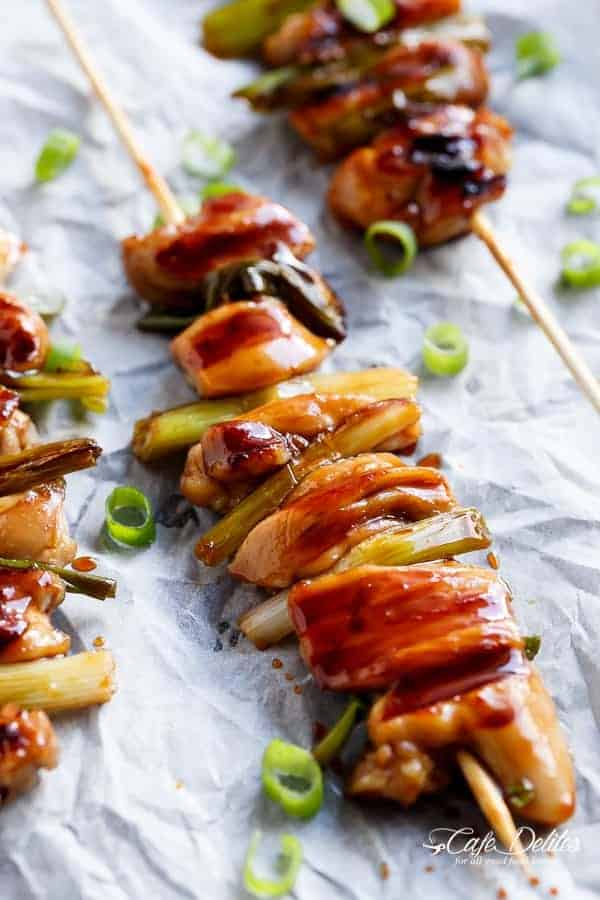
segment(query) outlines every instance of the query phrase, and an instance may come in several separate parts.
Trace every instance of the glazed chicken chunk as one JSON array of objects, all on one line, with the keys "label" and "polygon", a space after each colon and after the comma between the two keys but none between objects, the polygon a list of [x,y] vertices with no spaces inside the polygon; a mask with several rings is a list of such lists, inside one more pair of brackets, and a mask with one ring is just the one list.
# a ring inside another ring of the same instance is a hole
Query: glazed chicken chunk
[{"label": "glazed chicken chunk", "polygon": [[17,453],[32,445],[37,439],[37,431],[32,421],[28,415],[18,409],[19,398],[17,393],[0,385],[0,455],[9,455]]},{"label": "glazed chicken chunk", "polygon": [[351,548],[366,538],[404,521],[415,521],[452,508],[457,504],[444,477],[437,469],[407,466],[391,453],[366,453],[355,457],[321,466],[304,478],[280,509],[255,526],[240,547],[230,566],[233,575],[269,588],[284,588],[299,578],[310,577],[327,570]]},{"label": "glazed chicken chunk", "polygon": [[15,372],[20,372],[43,368],[50,344],[47,326],[40,316],[11,294],[0,293],[0,368]]},{"label": "glazed chicken chunk", "polygon": [[365,566],[294,585],[287,598],[290,616],[300,641],[302,655],[322,687],[340,691],[388,691],[374,706],[369,717],[369,735],[374,747],[357,766],[348,786],[351,793],[384,796],[410,806],[421,793],[431,793],[446,785],[451,777],[457,749],[468,747],[484,761],[509,800],[517,796],[520,812],[529,819],[556,826],[573,813],[575,794],[572,766],[551,699],[524,653],[524,646],[512,614],[512,599],[506,584],[491,570],[451,562],[403,567]]},{"label": "glazed chicken chunk", "polygon": [[201,396],[212,397],[251,391],[315,369],[329,353],[334,345],[333,340],[319,337],[313,334],[296,320],[282,303],[274,298],[266,297],[253,301],[241,301],[223,305],[201,316],[171,342],[173,357]]},{"label": "glazed chicken chunk", "polygon": [[14,569],[0,568],[0,663],[22,662],[67,653],[70,647],[70,637],[51,625],[50,614],[64,599],[64,584],[58,577],[46,571],[33,569]]},{"label": "glazed chicken chunk", "polygon": [[[372,402],[370,398],[361,395],[305,394],[271,402],[248,413],[244,417],[215,425],[207,430],[200,443],[194,446],[188,454],[181,484],[182,494],[195,505],[208,506],[221,511],[233,505],[251,490],[257,479],[265,476],[288,462],[311,441],[323,433],[334,430],[350,415]],[[402,430],[394,439],[386,443],[389,450],[412,450],[420,434],[420,425],[418,420]]]},{"label": "glazed chicken chunk", "polygon": [[378,137],[370,146],[357,150],[341,163],[331,181],[328,198],[332,211],[342,222],[364,229],[377,220],[392,219],[406,222],[412,227],[421,246],[434,245],[470,231],[470,218],[480,206],[501,196],[505,188],[505,176],[510,164],[510,128],[504,119],[483,108],[477,111],[457,106],[446,106],[429,113],[408,116],[404,123]]},{"label": "glazed chicken chunk", "polygon": [[429,40],[415,47],[398,46],[386,52],[382,58],[366,69],[355,83],[344,84],[292,112],[290,118],[291,124],[305,141],[312,146],[322,159],[334,159],[371,140],[378,132],[391,127],[404,115],[407,104],[426,103],[451,103],[477,107],[485,100],[488,90],[488,78],[481,53],[457,41],[445,40]]},{"label": "glazed chicken chunk", "polygon": [[17,494],[0,497],[0,555],[5,558],[14,559],[31,559],[58,565],[66,565],[75,557],[77,547],[76,542],[70,538],[64,510],[65,482],[60,479]]},{"label": "glazed chicken chunk", "polygon": [[[365,35],[353,27],[341,14],[333,2],[321,2],[307,11],[289,15],[281,27],[263,43],[263,57],[268,65],[277,66],[296,64],[324,63],[343,58],[352,44],[358,40],[365,41]],[[380,34],[387,29],[405,29],[431,22],[458,13],[460,9],[460,0],[395,0],[396,15]]]},{"label": "glazed chicken chunk", "polygon": [[8,704],[0,708],[0,807],[20,791],[27,790],[35,782],[37,771],[42,768],[53,769],[58,763],[58,751],[57,742],[50,722],[45,712],[20,710],[15,704]]},{"label": "glazed chicken chunk", "polygon": [[128,280],[139,296],[153,304],[191,310],[204,308],[204,280],[209,272],[235,261],[270,257],[281,244],[287,246],[300,260],[314,248],[314,240],[308,228],[284,207],[265,198],[239,192],[205,201],[199,214],[186,220],[181,226],[163,226],[141,237],[131,236],[122,242],[123,261]]}]

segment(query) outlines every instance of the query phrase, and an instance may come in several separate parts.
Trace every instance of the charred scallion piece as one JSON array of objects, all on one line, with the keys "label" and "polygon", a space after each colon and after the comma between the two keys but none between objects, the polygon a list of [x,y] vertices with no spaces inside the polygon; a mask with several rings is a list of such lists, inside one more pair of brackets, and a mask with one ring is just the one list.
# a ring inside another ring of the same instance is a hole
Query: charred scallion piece
[{"label": "charred scallion piece", "polygon": [[248,299],[255,295],[266,295],[276,297],[286,304],[294,316],[319,336],[341,341],[346,336],[342,304],[323,278],[296,258],[287,247],[281,245],[271,258],[246,261],[221,267],[208,276],[205,285],[206,309],[209,310],[225,302]]},{"label": "charred scallion piece", "polygon": [[133,437],[133,450],[138,459],[144,462],[151,462],[186,449],[199,441],[210,426],[229,420],[269,402],[303,394],[315,393],[363,396],[372,401],[415,397],[417,386],[416,377],[402,370],[382,367],[353,372],[326,374],[312,374],[306,377],[297,378],[256,392],[224,399],[200,401],[153,414],[136,422]]},{"label": "charred scallion piece", "polygon": [[[410,525],[401,524],[363,541],[347,553],[336,565],[333,570],[339,572],[363,565],[409,565],[447,558],[480,549],[484,549],[490,545],[490,537],[483,516],[473,507],[440,514]],[[260,650],[280,641],[294,631],[287,606],[288,590],[281,592],[243,615],[239,623],[241,630]]]},{"label": "charred scallion piece", "polygon": [[75,371],[41,372],[12,377],[3,372],[0,376],[2,383],[18,392],[22,403],[33,403],[60,400],[78,400],[88,410],[99,413],[106,412],[110,385],[109,379],[98,373],[87,362],[82,362]]},{"label": "charred scallion piece", "polygon": [[203,45],[213,55],[223,58],[232,58],[251,55],[257,53],[264,39],[278,28],[290,14],[304,10],[315,4],[313,0],[242,0],[233,1],[210,12],[203,20]]},{"label": "charred scallion piece", "polygon": [[24,570],[31,569],[47,571],[58,575],[65,583],[67,592],[82,594],[96,599],[103,600],[116,597],[116,581],[113,579],[32,560],[0,558],[0,568]]},{"label": "charred scallion piece", "polygon": [[193,323],[198,315],[187,316],[152,310],[137,321],[136,326],[138,330],[145,332],[171,334],[176,334],[183,330]]},{"label": "charred scallion piece", "polygon": [[95,466],[96,462],[102,451],[98,444],[93,439],[81,438],[38,445],[15,454],[0,456],[0,497],[27,490],[44,482],[52,481],[69,473]]},{"label": "charred scallion piece", "polygon": [[115,664],[111,653],[107,651],[85,652],[62,658],[58,657],[31,662],[15,663],[0,665],[0,706],[8,701],[27,709],[42,709],[53,712],[82,708],[106,702],[110,699],[115,690],[114,676]]},{"label": "charred scallion piece", "polygon": [[341,426],[332,433],[328,433],[308,447],[300,456],[270,477],[202,537],[196,546],[196,554],[205,564],[213,566],[221,563],[236,551],[253,527],[278,508],[299,482],[314,469],[323,464],[372,450],[415,421],[418,416],[418,409],[413,402],[404,400],[391,400],[372,404],[354,414]]}]

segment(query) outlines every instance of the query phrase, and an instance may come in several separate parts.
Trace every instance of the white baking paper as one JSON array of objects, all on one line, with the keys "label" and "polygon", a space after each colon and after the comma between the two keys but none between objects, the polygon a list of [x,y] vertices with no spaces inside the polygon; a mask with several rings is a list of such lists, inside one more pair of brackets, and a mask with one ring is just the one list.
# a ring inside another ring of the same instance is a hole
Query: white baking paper
[{"label": "white baking paper", "polygon": [[[493,899],[502,888],[510,898],[548,896],[592,898],[600,895],[600,516],[600,423],[538,328],[513,307],[514,292],[474,237],[421,255],[408,276],[388,282],[370,275],[360,240],[342,231],[323,206],[328,173],[287,129],[283,118],[256,118],[228,94],[251,76],[252,65],[214,61],[198,47],[199,24],[208,0],[65,0],[154,163],[181,195],[200,187],[180,169],[180,140],[190,127],[217,133],[234,142],[239,157],[234,180],[283,202],[309,223],[319,240],[313,260],[331,279],[349,308],[349,336],[330,362],[337,369],[388,363],[421,372],[420,347],[425,326],[442,318],[458,322],[469,336],[472,361],[455,380],[421,379],[425,434],[418,452],[439,451],[458,498],[483,510],[494,533],[502,573],[512,583],[522,632],[543,635],[539,665],[569,737],[577,767],[578,811],[568,828],[568,849],[531,854],[538,892],[497,854],[434,854],[424,846],[434,828],[487,830],[465,790],[431,799],[407,813],[393,806],[364,807],[343,798],[341,781],[328,775],[324,809],[314,821],[300,825],[277,814],[260,795],[261,752],[274,735],[308,746],[314,721],[333,722],[341,702],[318,692],[292,645],[261,655],[236,634],[235,619],[257,596],[225,575],[198,569],[191,548],[212,517],[176,501],[177,465],[143,468],[128,451],[133,422],[140,416],[192,397],[169,357],[166,340],[134,330],[141,309],[123,280],[118,240],[151,224],[156,209],[40,0],[4,0],[0,7],[0,226],[15,229],[32,248],[14,283],[22,293],[64,293],[69,304],[54,333],[82,343],[88,356],[113,379],[109,414],[76,422],[68,409],[56,405],[41,421],[48,435],[92,434],[106,450],[97,470],[69,478],[68,511],[82,553],[100,554],[102,568],[119,574],[119,599],[102,604],[75,596],[66,602],[59,622],[73,633],[75,649],[89,648],[99,634],[117,657],[119,690],[109,706],[56,721],[62,749],[61,767],[0,815],[0,896],[9,900],[228,900],[245,896],[240,882],[244,853],[253,828],[297,833],[306,856],[294,893],[296,900]],[[574,294],[556,289],[561,247],[580,236],[600,240],[600,217],[570,218],[563,211],[574,180],[600,171],[599,2],[491,0],[470,5],[488,14],[496,45],[490,59],[495,107],[516,127],[515,163],[506,197],[489,212],[496,226],[595,371],[600,374],[600,290]],[[119,483],[133,483],[150,495],[162,521],[153,548],[131,555],[107,552],[99,540],[105,496]],[[555,35],[564,62],[547,76],[516,83],[513,59],[515,37],[540,27]],[[69,172],[41,187],[32,181],[35,158],[50,129],[61,126],[82,134],[82,150]]]}]

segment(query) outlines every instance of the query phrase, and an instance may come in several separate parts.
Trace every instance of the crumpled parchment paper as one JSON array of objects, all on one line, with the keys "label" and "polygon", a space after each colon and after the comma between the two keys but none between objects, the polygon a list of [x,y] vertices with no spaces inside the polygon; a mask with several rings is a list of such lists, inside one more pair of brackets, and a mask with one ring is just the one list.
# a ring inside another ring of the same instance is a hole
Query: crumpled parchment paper
[{"label": "crumpled parchment paper", "polygon": [[[12,284],[23,293],[62,292],[70,301],[54,332],[81,342],[88,356],[113,379],[112,402],[108,415],[76,422],[69,409],[56,404],[40,422],[47,434],[92,433],[106,449],[98,469],[69,479],[68,509],[81,552],[101,553],[101,568],[119,573],[119,600],[103,604],[72,596],[59,619],[81,650],[101,634],[117,658],[119,690],[112,704],[56,722],[63,751],[60,768],[0,815],[0,897],[12,900],[150,900],[240,898],[243,855],[253,827],[299,834],[306,858],[293,895],[299,900],[474,898],[547,896],[553,886],[564,899],[600,895],[600,783],[599,422],[536,325],[513,308],[514,292],[474,237],[422,255],[406,278],[383,282],[369,274],[359,239],[342,231],[323,207],[328,174],[288,131],[282,118],[257,118],[228,96],[253,70],[247,64],[211,60],[198,46],[199,22],[209,0],[106,0],[102,3],[65,0],[154,162],[180,194],[200,187],[179,169],[180,137],[192,126],[235,141],[239,159],[235,179],[288,205],[314,228],[319,246],[313,258],[349,305],[349,336],[330,362],[338,369],[388,363],[419,371],[422,334],[428,323],[445,318],[460,323],[470,337],[471,364],[456,380],[422,379],[425,434],[418,452],[440,451],[458,498],[483,510],[493,531],[502,574],[512,583],[522,632],[543,635],[539,665],[570,739],[578,772],[578,812],[567,828],[575,850],[533,854],[533,867],[542,884],[537,895],[516,868],[492,853],[458,864],[457,857],[423,848],[434,828],[486,827],[464,791],[429,800],[408,813],[394,807],[362,807],[343,798],[340,780],[328,776],[324,810],[308,825],[286,821],[262,799],[259,784],[260,758],[267,741],[276,735],[308,745],[314,720],[333,722],[341,701],[319,694],[291,645],[262,655],[238,637],[233,623],[257,594],[220,572],[199,571],[192,555],[193,540],[212,518],[176,502],[178,465],[143,468],[127,448],[135,418],[192,397],[161,338],[135,332],[139,306],[124,283],[118,239],[149,226],[156,210],[40,0],[21,0],[0,6],[0,226],[13,228],[31,245],[30,257]],[[515,163],[507,196],[490,211],[493,221],[593,367],[600,373],[600,291],[569,295],[554,289],[563,245],[576,237],[600,238],[600,220],[567,218],[563,209],[574,180],[599,171],[600,117],[598,34],[600,2],[560,3],[556,0],[472,2],[471,8],[488,13],[496,44],[490,59],[494,87],[493,106],[509,117],[516,129]],[[153,548],[133,555],[105,551],[99,539],[105,496],[118,483],[134,483],[151,496],[162,522]],[[516,35],[540,27],[552,32],[563,51],[564,63],[547,77],[516,83],[512,59]],[[32,183],[34,160],[50,128],[68,127],[83,136],[81,154],[66,175],[43,187]],[[275,654],[285,667],[272,669]]]}]

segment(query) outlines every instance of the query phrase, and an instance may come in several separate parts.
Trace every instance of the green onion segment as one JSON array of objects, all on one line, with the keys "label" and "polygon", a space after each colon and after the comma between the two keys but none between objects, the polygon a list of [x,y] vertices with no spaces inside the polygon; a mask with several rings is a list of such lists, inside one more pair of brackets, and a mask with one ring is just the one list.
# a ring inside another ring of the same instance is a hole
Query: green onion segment
[{"label": "green onion segment", "polygon": [[323,802],[323,777],[319,765],[311,753],[298,746],[274,738],[265,750],[262,763],[262,781],[265,792],[272,800],[280,805],[288,815],[298,818],[310,818],[318,812]]},{"label": "green onion segment", "polygon": [[395,15],[395,8],[393,0],[336,0],[336,4],[343,17],[358,29],[364,32],[371,33],[375,32],[393,19]]},{"label": "green onion segment", "polygon": [[312,755],[321,766],[326,766],[338,756],[349,737],[355,725],[358,713],[363,707],[363,702],[353,697],[348,703],[341,717],[317,745],[313,748]]},{"label": "green onion segment", "polygon": [[[404,273],[413,263],[418,248],[414,232],[410,226],[404,223],[388,220],[382,220],[371,224],[365,233],[364,239],[366,248],[374,267],[387,277],[394,277]],[[391,259],[385,251],[384,245],[393,246],[399,252],[398,258]]]},{"label": "green onion segment", "polygon": [[235,161],[235,153],[230,144],[215,136],[210,136],[196,130],[191,130],[183,140],[182,161],[183,167],[189,174],[210,179],[215,179],[220,177],[230,170]]},{"label": "green onion segment", "polygon": [[200,196],[203,201],[223,196],[230,193],[245,193],[244,189],[235,184],[218,181],[209,182],[200,192]]},{"label": "green onion segment", "polygon": [[562,273],[562,279],[569,286],[582,289],[600,286],[600,245],[589,240],[581,239],[568,244],[563,250],[561,255],[563,264]]},{"label": "green onion segment", "polygon": [[142,547],[149,546],[155,540],[156,528],[150,503],[147,497],[136,488],[128,486],[121,486],[114,489],[106,500],[106,529],[110,537],[116,544],[127,547]]},{"label": "green onion segment", "polygon": [[522,79],[542,74],[554,68],[561,60],[561,56],[552,36],[546,32],[530,32],[520,36],[516,42],[517,75]]},{"label": "green onion segment", "polygon": [[82,359],[82,347],[78,344],[69,344],[60,342],[51,344],[43,369],[47,372],[69,371],[77,368]]},{"label": "green onion segment", "polygon": [[511,805],[517,809],[521,809],[528,805],[535,797],[535,789],[533,783],[526,777],[519,782],[508,787],[506,793]]},{"label": "green onion segment", "polygon": [[243,880],[245,889],[254,897],[261,898],[280,897],[291,891],[295,883],[302,860],[303,855],[301,842],[295,836],[287,834],[281,835],[280,840],[281,851],[279,855],[277,868],[281,876],[276,880],[259,877],[254,870],[254,861],[263,835],[259,830],[255,830],[252,835],[245,860]]},{"label": "green onion segment", "polygon": [[524,647],[524,652],[527,659],[531,661],[536,657],[539,652],[541,645],[541,636],[536,634],[527,636],[523,639]]},{"label": "green onion segment", "polygon": [[459,326],[449,322],[441,322],[429,327],[425,333],[422,352],[424,365],[431,374],[444,377],[457,375],[464,369],[468,361],[469,355],[468,344]]},{"label": "green onion segment", "polygon": [[600,176],[591,176],[577,180],[573,186],[572,194],[567,207],[567,211],[572,214],[579,215],[585,215],[597,210],[600,197]]},{"label": "green onion segment", "polygon": [[51,131],[37,159],[35,167],[35,177],[38,182],[46,182],[54,179],[69,166],[77,154],[80,144],[80,138],[71,132],[61,129]]}]

